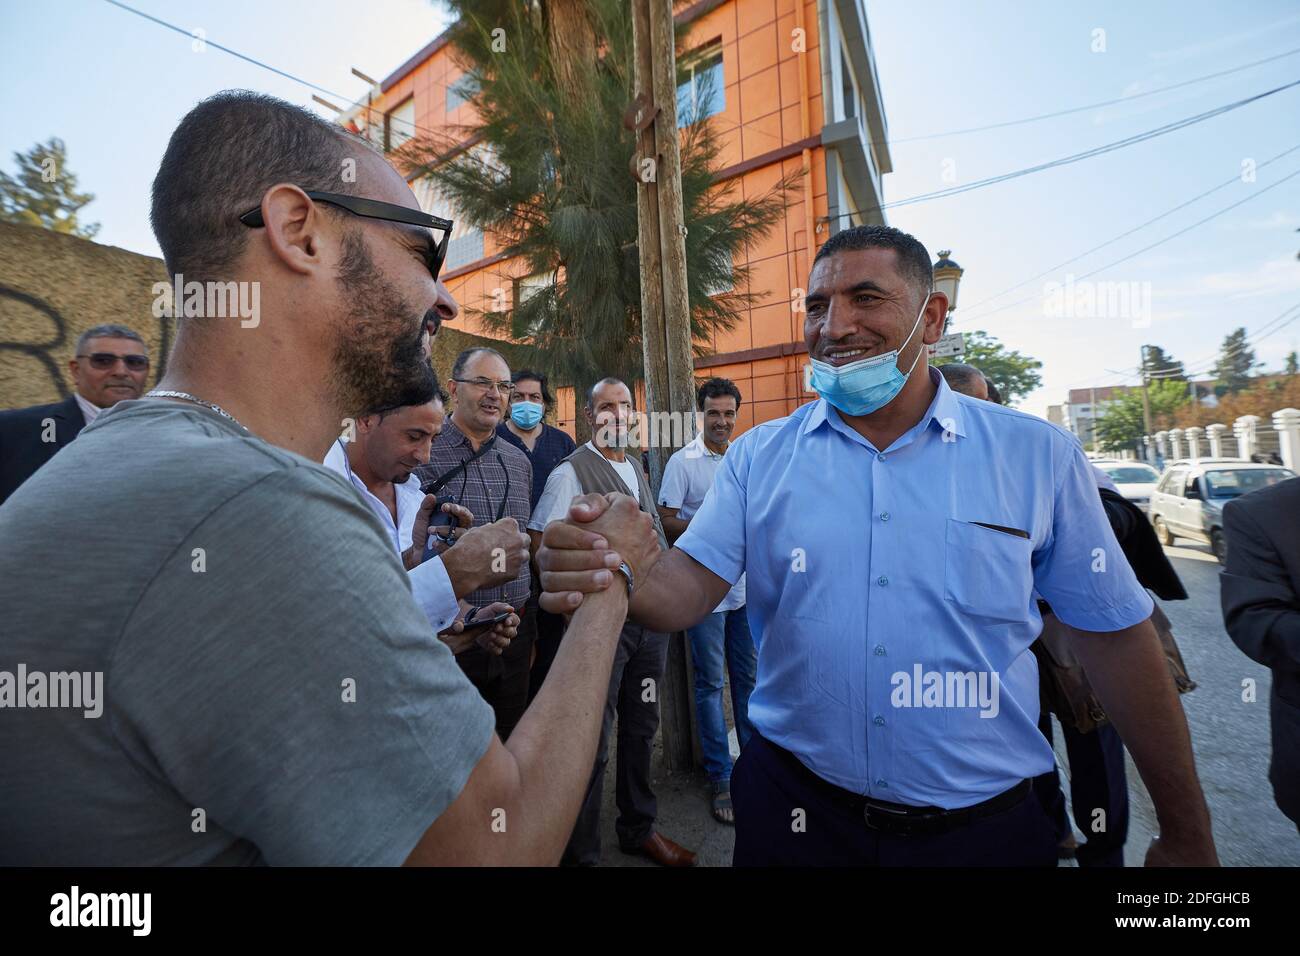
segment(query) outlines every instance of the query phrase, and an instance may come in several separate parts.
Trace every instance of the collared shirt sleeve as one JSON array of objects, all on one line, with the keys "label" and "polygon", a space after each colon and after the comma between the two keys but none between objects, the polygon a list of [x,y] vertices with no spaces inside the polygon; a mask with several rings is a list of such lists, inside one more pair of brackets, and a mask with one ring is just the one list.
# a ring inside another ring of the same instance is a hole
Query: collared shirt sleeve
[{"label": "collared shirt sleeve", "polygon": [[424,561],[408,572],[414,598],[428,620],[435,633],[445,630],[453,624],[459,614],[459,605],[451,582],[441,557],[434,557]]},{"label": "collared shirt sleeve", "polygon": [[658,504],[675,509],[680,509],[684,503],[687,489],[686,471],[681,459],[680,452],[671,456],[665,468],[659,496]]},{"label": "collared shirt sleeve", "polygon": [[561,519],[566,516],[572,499],[583,493],[572,464],[563,461],[553,470],[548,478],[543,492],[528,524],[528,529],[542,532],[550,521]]},{"label": "collared shirt sleeve", "polygon": [[733,586],[745,571],[746,557],[746,515],[750,441],[743,436],[729,450],[718,468],[712,485],[685,532],[678,539],[675,546]]},{"label": "collared shirt sleeve", "polygon": [[1047,542],[1033,555],[1034,581],[1037,591],[1049,602],[1059,619],[1076,629],[1098,632],[1120,631],[1149,618],[1155,605],[1141,586],[1114,535],[1099,496],[1095,475],[1081,447],[1072,442],[1063,442],[1056,455],[1056,480],[1051,531]]}]

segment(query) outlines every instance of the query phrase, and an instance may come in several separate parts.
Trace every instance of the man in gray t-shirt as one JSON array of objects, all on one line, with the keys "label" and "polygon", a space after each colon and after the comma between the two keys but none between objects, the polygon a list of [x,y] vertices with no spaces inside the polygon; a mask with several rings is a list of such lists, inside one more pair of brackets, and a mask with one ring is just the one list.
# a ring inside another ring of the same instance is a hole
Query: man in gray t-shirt
[{"label": "man in gray t-shirt", "polygon": [[[648,519],[618,553],[608,550],[602,515],[587,525],[586,548],[553,582],[586,592],[548,678],[505,744],[494,734],[492,713],[467,682],[411,593],[424,563],[407,575],[376,517],[347,481],[318,463],[361,413],[403,406],[434,382],[429,341],[459,310],[438,276],[452,223],[423,212],[404,177],[365,141],[299,107],[250,91],[226,91],[195,105],[172,134],[153,185],[151,220],[176,290],[185,289],[165,374],[147,396],[108,412],[0,508],[0,865],[180,863],[546,865],[558,862],[584,797],[619,630],[633,583],[659,555]],[[528,540],[512,517],[468,530],[437,558],[456,595],[513,580],[528,557]],[[599,501],[624,528],[633,501]],[[569,515],[591,519],[592,498],[573,503]]]},{"label": "man in gray t-shirt", "polygon": [[0,864],[141,863],[399,864],[461,789],[492,738],[494,718],[412,600],[407,576],[375,516],[335,472],[255,438],[204,407],[146,401],[122,403],[102,416],[0,509],[0,606],[7,608],[0,640],[0,670],[103,672],[102,714],[95,719],[72,707],[1,710]]}]

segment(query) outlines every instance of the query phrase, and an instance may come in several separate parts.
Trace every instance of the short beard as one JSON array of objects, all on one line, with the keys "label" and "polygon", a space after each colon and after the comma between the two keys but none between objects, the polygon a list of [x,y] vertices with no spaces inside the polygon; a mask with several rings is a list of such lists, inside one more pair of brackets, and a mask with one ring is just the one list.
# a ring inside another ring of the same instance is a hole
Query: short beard
[{"label": "short beard", "polygon": [[343,234],[343,255],[337,278],[346,303],[342,328],[334,352],[334,393],[339,406],[348,415],[411,404],[410,397],[434,389],[434,373],[423,351],[423,324],[416,325],[423,312],[410,303],[385,277],[372,258],[358,229]]}]

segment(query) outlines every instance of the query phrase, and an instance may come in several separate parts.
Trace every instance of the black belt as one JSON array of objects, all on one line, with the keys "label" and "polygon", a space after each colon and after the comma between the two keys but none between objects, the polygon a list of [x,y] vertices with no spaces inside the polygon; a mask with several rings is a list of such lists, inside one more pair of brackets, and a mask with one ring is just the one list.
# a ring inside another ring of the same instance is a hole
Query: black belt
[{"label": "black belt", "polygon": [[848,791],[827,781],[806,767],[797,757],[764,738],[766,744],[785,757],[810,784],[826,793],[830,800],[861,816],[868,829],[900,836],[931,835],[945,833],[1016,806],[1030,793],[1031,781],[1026,778],[1000,794],[971,806],[949,810],[934,806],[917,806],[878,800]]}]

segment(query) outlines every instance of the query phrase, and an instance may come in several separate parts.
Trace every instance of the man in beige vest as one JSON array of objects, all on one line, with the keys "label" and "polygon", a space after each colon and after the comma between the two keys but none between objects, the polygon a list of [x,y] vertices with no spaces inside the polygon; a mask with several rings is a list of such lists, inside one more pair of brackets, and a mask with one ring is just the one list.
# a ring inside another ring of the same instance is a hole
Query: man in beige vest
[{"label": "man in beige vest", "polygon": [[[696,855],[655,831],[656,801],[650,785],[651,753],[659,722],[658,694],[663,681],[669,636],[649,629],[629,620],[624,623],[614,661],[596,762],[589,789],[562,862],[569,865],[596,865],[600,858],[599,822],[609,737],[617,711],[618,721],[617,801],[620,813],[616,825],[622,851],[643,855],[664,866],[692,866]],[[632,394],[620,379],[607,378],[594,385],[584,411],[594,436],[553,469],[527,527],[536,547],[548,522],[566,517],[573,498],[585,493],[632,495],[652,518],[662,549],[668,548],[650,486],[636,454],[628,454]]]}]

